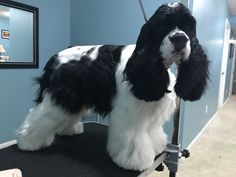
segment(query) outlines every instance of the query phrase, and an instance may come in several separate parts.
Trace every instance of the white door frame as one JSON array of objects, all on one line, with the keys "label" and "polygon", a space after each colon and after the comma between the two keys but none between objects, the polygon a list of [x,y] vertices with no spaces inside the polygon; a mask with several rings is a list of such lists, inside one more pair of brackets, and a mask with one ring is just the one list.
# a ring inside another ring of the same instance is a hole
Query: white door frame
[{"label": "white door frame", "polygon": [[218,103],[218,107],[222,107],[224,103],[224,96],[225,86],[226,76],[227,66],[229,50],[229,44],[231,28],[230,24],[228,19],[226,18],[225,26],[224,37],[223,46],[222,59],[221,66],[220,79],[219,90]]}]

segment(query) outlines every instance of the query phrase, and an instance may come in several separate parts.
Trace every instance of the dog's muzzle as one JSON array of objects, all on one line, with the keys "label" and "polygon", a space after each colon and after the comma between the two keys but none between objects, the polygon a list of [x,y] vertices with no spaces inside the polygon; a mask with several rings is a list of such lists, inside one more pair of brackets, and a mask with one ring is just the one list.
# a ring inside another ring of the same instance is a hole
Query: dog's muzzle
[{"label": "dog's muzzle", "polygon": [[170,32],[163,40],[161,44],[160,51],[161,54],[163,59],[163,62],[167,69],[174,61],[177,65],[180,64],[182,60],[183,61],[187,59],[189,57],[191,49],[190,44],[190,40],[186,33],[183,31],[177,28],[176,29]]},{"label": "dog's muzzle", "polygon": [[170,42],[173,44],[175,51],[175,52],[179,52],[186,47],[187,41],[188,43],[188,39],[187,37],[184,33],[180,32],[177,32],[172,35],[170,36],[169,37]]}]

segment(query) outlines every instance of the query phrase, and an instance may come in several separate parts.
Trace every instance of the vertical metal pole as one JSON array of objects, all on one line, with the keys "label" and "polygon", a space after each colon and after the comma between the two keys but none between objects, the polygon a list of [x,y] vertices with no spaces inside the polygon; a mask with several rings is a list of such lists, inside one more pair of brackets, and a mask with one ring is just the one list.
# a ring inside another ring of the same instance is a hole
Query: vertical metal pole
[{"label": "vertical metal pole", "polygon": [[176,172],[174,172],[170,171],[169,176],[170,177],[176,177]]},{"label": "vertical metal pole", "polygon": [[[181,99],[178,97],[176,97],[176,107],[174,115],[173,131],[172,140],[172,144],[177,145],[179,144],[179,133],[180,117],[180,113]],[[170,171],[169,176],[170,177],[176,177],[176,172],[174,171]]]},{"label": "vertical metal pole", "polygon": [[142,13],[145,21],[146,23],[148,20],[148,19],[143,6],[142,0],[139,0],[139,4],[141,8]]},{"label": "vertical metal pole", "polygon": [[176,108],[174,114],[174,118],[173,131],[172,140],[172,144],[177,145],[179,144],[179,132],[180,116],[180,111],[181,101],[179,97],[176,97]]}]

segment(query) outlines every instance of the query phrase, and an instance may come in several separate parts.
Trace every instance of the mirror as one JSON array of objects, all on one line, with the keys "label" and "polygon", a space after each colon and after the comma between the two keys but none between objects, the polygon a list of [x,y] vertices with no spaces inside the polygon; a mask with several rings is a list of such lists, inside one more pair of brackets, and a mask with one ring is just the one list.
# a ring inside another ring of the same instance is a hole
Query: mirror
[{"label": "mirror", "polygon": [[38,68],[38,8],[20,3],[8,0],[0,0],[0,60],[0,68]]}]

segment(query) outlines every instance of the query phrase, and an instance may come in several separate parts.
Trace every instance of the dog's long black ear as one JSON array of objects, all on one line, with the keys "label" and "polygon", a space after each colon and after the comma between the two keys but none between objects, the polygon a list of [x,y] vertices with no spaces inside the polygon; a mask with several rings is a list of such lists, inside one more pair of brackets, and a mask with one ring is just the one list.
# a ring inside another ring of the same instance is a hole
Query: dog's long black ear
[{"label": "dog's long black ear", "polygon": [[160,59],[158,59],[155,57],[147,55],[134,53],[130,59],[129,60],[124,71],[124,80],[129,81],[130,86],[131,86],[130,90],[136,98],[146,101],[155,101],[161,99],[164,95],[165,93],[169,93],[168,87],[169,83],[169,76],[168,72],[163,64]]},{"label": "dog's long black ear", "polygon": [[195,39],[191,41],[191,51],[189,59],[181,63],[178,68],[178,72],[177,81],[175,85],[175,91],[177,95],[181,98],[185,100],[194,101],[200,99],[204,92],[207,86],[207,81],[209,77],[209,69],[208,71],[209,63],[209,59],[208,61],[207,56],[204,52],[196,37],[195,38]]},{"label": "dog's long black ear", "polygon": [[150,34],[151,36],[150,32],[151,28],[150,30],[150,22],[146,22],[142,27],[136,43],[136,46],[135,51],[141,51],[139,50],[143,49],[147,46],[149,41],[150,41]]}]

